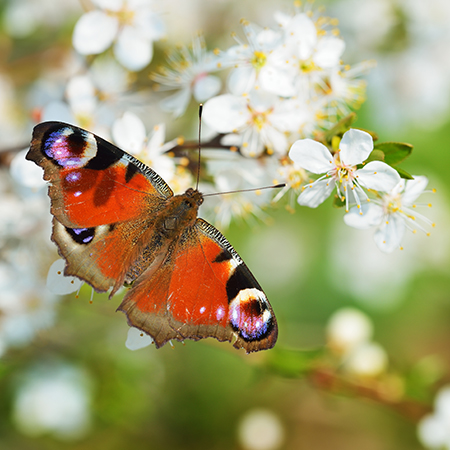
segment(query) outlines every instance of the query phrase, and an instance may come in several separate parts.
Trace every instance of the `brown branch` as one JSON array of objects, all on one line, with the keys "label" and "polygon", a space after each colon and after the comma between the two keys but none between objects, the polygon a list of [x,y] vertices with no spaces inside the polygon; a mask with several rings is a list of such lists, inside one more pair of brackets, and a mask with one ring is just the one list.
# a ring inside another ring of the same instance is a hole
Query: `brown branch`
[{"label": "brown branch", "polygon": [[390,386],[386,379],[365,379],[355,380],[349,379],[335,373],[331,369],[320,367],[312,370],[307,377],[316,388],[335,394],[351,397],[360,397],[370,400],[388,407],[406,417],[415,423],[433,410],[430,406],[411,399],[406,398],[402,395],[401,388]]}]

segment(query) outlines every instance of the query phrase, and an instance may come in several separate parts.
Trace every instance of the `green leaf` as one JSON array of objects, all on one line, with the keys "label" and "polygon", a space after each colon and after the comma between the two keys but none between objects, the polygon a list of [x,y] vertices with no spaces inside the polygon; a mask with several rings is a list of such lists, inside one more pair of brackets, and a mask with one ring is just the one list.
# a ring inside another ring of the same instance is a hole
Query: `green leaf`
[{"label": "green leaf", "polygon": [[385,153],[377,148],[374,148],[374,149],[370,154],[366,161],[364,162],[367,163],[373,161],[385,161]]},{"label": "green leaf", "polygon": [[349,130],[352,124],[356,119],[356,113],[350,113],[349,115],[340,120],[329,130],[325,132],[324,137],[324,141],[329,144],[331,143],[333,137],[339,135],[337,136],[342,136],[345,132]]},{"label": "green leaf", "polygon": [[395,170],[399,173],[400,177],[405,179],[410,180],[414,179],[414,177],[410,174],[404,170],[399,168],[394,167]]},{"label": "green leaf", "polygon": [[272,349],[267,360],[267,366],[279,375],[290,378],[297,378],[309,372],[315,365],[319,358],[323,355],[324,349],[304,350]]},{"label": "green leaf", "polygon": [[395,142],[385,142],[374,145],[374,150],[381,151],[384,153],[384,162],[391,166],[393,166],[403,161],[412,153],[413,147],[411,144]]}]

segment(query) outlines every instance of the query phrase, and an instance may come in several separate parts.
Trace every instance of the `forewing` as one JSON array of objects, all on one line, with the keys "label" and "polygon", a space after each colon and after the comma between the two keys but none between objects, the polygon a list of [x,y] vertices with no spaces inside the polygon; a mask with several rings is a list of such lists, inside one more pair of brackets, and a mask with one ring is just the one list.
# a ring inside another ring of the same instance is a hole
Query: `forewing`
[{"label": "forewing", "polygon": [[164,207],[166,199],[174,195],[166,183],[151,169],[122,150],[89,132],[74,126],[58,122],[45,122],[35,127],[31,144],[27,157],[44,169],[44,179],[50,182],[48,191],[51,201],[51,211],[54,216],[52,239],[58,246],[60,254],[67,260],[65,274],[76,276],[86,281],[99,291],[105,291],[114,286],[113,294],[122,284],[131,264],[137,259],[149,234],[156,216]]},{"label": "forewing", "polygon": [[52,205],[51,212],[60,223],[71,228],[90,228],[130,220],[140,215],[149,202],[149,196],[153,197],[152,203],[157,204],[174,195],[169,186],[151,169],[141,162],[112,144],[89,132],[74,126],[58,122],[44,122],[35,127],[30,149],[26,158],[33,161],[44,169],[44,179],[50,181],[49,190]]}]

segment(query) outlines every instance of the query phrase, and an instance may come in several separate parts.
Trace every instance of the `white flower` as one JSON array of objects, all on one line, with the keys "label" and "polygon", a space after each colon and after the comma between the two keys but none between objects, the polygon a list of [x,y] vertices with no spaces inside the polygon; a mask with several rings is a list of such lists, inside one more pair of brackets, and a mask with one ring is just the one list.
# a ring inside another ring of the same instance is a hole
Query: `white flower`
[{"label": "white flower", "polygon": [[131,112],[125,112],[122,118],[116,120],[113,125],[112,130],[113,139],[118,146],[124,150],[134,155],[148,165],[160,175],[166,182],[170,183],[175,174],[175,164],[174,160],[165,153],[177,144],[177,139],[164,143],[165,135],[165,124],[156,125],[151,135],[148,140],[145,127],[140,118]]},{"label": "white flower", "polygon": [[330,319],[327,326],[327,334],[329,345],[341,352],[345,353],[353,349],[361,344],[370,340],[373,333],[373,327],[369,318],[360,311],[354,308],[346,307],[348,308],[343,308],[334,313]]},{"label": "white flower", "polygon": [[280,184],[285,183],[284,187],[280,189],[274,197],[272,201],[275,202],[279,201],[286,193],[289,193],[289,203],[286,207],[293,212],[294,208],[295,200],[302,185],[308,178],[306,171],[297,164],[291,161],[287,158],[283,158],[280,163],[279,167],[277,169],[277,178],[274,180],[275,184]]},{"label": "white flower", "polygon": [[83,371],[75,367],[60,364],[35,369],[27,374],[14,399],[13,419],[16,426],[22,433],[32,437],[41,436],[50,433],[59,439],[70,440],[82,438],[88,432],[90,425],[90,403],[89,380]]},{"label": "white flower", "polygon": [[399,248],[406,229],[416,232],[417,228],[426,233],[426,229],[419,223],[421,222],[433,227],[433,223],[428,219],[415,211],[417,198],[424,192],[428,182],[427,178],[423,176],[417,176],[412,180],[407,180],[401,179],[397,185],[389,192],[383,195],[378,194],[378,197],[363,205],[360,210],[352,208],[349,213],[344,216],[344,220],[347,225],[360,229],[377,228],[374,239],[379,249],[388,253],[393,251]]},{"label": "white flower", "polygon": [[316,174],[326,173],[313,182],[305,186],[303,191],[298,199],[298,204],[315,208],[327,199],[336,185],[339,197],[346,202],[346,210],[348,211],[349,201],[355,201],[360,208],[360,195],[367,200],[367,195],[362,188],[380,191],[390,191],[398,182],[401,178],[396,171],[385,163],[377,161],[370,162],[361,169],[357,169],[357,166],[365,161],[373,150],[373,141],[371,135],[358,129],[351,129],[344,134],[338,151],[333,156],[326,146],[316,141],[309,139],[300,140],[294,143],[289,153],[290,158],[300,166],[309,171]]},{"label": "white flower", "polygon": [[100,101],[99,97],[100,93],[89,74],[84,74],[71,77],[67,82],[65,92],[66,101],[58,100],[52,100],[42,109],[41,116],[41,121],[61,121],[76,124],[83,128],[88,129],[106,139],[109,139],[108,128],[112,122],[114,117],[114,113],[110,105]]},{"label": "white flower", "polygon": [[[0,352],[6,351],[9,347],[25,345],[33,339],[38,331],[52,326],[55,319],[57,298],[46,290],[41,275],[54,257],[54,248],[49,239],[51,232],[51,220],[49,210],[49,200],[45,190],[46,183],[42,181],[42,170],[39,179],[30,162],[25,160],[25,152],[19,152],[12,161],[10,177],[3,168],[0,172],[0,316]],[[14,189],[11,185],[14,180]]]},{"label": "white flower", "polygon": [[144,0],[91,0],[99,9],[85,13],[78,21],[74,29],[73,40],[74,48],[83,55],[98,54],[104,52],[115,40],[114,53],[117,59],[123,66],[132,71],[139,71],[149,64],[153,56],[153,41],[161,38],[164,33],[164,25],[160,18],[151,8],[151,2]]},{"label": "white flower", "polygon": [[248,43],[242,42],[234,35],[235,38],[239,45],[231,47],[227,52],[228,63],[233,64],[235,68],[230,75],[228,82],[228,86],[231,93],[235,95],[240,95],[250,92],[257,85],[267,91],[281,96],[288,97],[295,94],[291,77],[287,70],[286,62],[282,61],[282,55],[280,51],[283,43],[282,38],[282,33],[269,29],[260,29],[256,26],[244,20],[241,20]]},{"label": "white flower", "polygon": [[209,73],[222,68],[223,57],[217,52],[207,52],[204,40],[201,36],[197,36],[193,41],[191,48],[183,47],[172,53],[167,56],[169,67],[160,67],[157,73],[152,73],[151,78],[158,83],[158,89],[178,90],[177,92],[166,98],[160,103],[161,107],[164,111],[171,112],[177,117],[184,113],[188,105],[192,94],[197,102],[203,102],[214,96],[220,91],[221,85],[220,79]]},{"label": "white flower", "polygon": [[[227,151],[216,150],[212,151],[204,150],[202,154],[205,160],[208,173],[214,180],[214,187],[208,186],[201,187],[207,197],[202,206],[202,215],[220,228],[228,227],[232,219],[250,219],[256,217],[262,220],[268,215],[261,209],[269,203],[273,193],[270,189],[258,190],[259,188],[273,184],[277,173],[278,161],[274,158],[267,158],[256,160],[242,157],[239,153]],[[231,191],[237,191],[246,189],[252,189],[248,192],[236,192],[232,194],[207,196],[211,193],[218,194]]]},{"label": "white flower", "polygon": [[328,344],[332,352],[338,355],[344,371],[352,375],[360,377],[374,377],[379,375],[385,371],[388,361],[387,355],[384,349],[377,343],[372,341],[373,329],[372,323],[366,315],[354,308],[347,307],[339,310],[330,318],[327,327],[327,332]]},{"label": "white flower", "polygon": [[321,106],[323,115],[330,120],[325,125],[326,128],[331,128],[336,122],[336,118],[347,116],[352,110],[356,110],[363,104],[366,99],[366,81],[360,78],[362,75],[368,73],[371,68],[376,64],[372,61],[367,61],[349,68],[351,66],[337,67],[330,69],[319,78],[316,79],[316,85],[315,89],[317,96],[317,101]]},{"label": "white flower", "polygon": [[270,410],[261,408],[255,408],[246,412],[239,423],[238,436],[241,447],[247,450],[276,450],[281,448],[285,439],[285,431],[279,417]]},{"label": "white flower", "polygon": [[418,435],[420,440],[425,447],[438,450],[443,449],[450,450],[450,387],[446,386],[439,391],[435,400],[435,411],[431,414],[425,416],[418,424]]},{"label": "white flower", "polygon": [[291,16],[277,12],[275,17],[284,34],[283,45],[278,49],[277,56],[278,66],[289,72],[292,83],[291,89],[299,95],[308,99],[314,98],[316,89],[316,83],[327,76],[328,70],[340,67],[340,59],[345,48],[345,44],[343,40],[333,35],[329,35],[322,27],[328,23],[327,19],[322,17],[315,22],[305,13],[301,13]]},{"label": "white flower", "polygon": [[385,349],[377,343],[373,342],[365,342],[355,347],[343,360],[344,368],[345,370],[353,375],[365,377],[375,377],[381,374],[386,370],[388,363],[388,358]]},{"label": "white flower", "polygon": [[234,133],[227,137],[227,144],[239,147],[243,155],[251,157],[257,157],[266,149],[269,154],[274,153],[280,156],[284,156],[288,148],[288,140],[285,133],[296,131],[300,128],[305,116],[304,108],[294,99],[281,99],[274,95],[252,91],[249,96],[236,96],[229,94],[218,96],[211,99],[204,106],[203,120],[209,127],[220,133]]},{"label": "white flower", "polygon": [[278,12],[276,16],[280,25],[288,37],[286,47],[291,47],[296,64],[300,64],[299,68],[304,71],[317,67],[323,69],[334,67],[339,64],[340,58],[345,48],[345,44],[343,40],[334,36],[329,36],[319,30],[309,16],[303,12],[291,17]]}]

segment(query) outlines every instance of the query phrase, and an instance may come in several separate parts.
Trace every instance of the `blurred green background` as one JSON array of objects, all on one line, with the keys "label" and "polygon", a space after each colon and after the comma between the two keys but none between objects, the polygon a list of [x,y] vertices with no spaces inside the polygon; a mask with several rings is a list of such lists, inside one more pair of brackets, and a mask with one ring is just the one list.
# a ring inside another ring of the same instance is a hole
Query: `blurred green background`
[{"label": "blurred green background", "polygon": [[[422,448],[416,436],[417,420],[368,399],[357,390],[340,395],[318,388],[305,373],[289,378],[274,362],[285,349],[306,350],[326,347],[326,325],[334,312],[348,305],[367,313],[374,325],[374,338],[387,352],[389,364],[387,371],[407,379],[419,364],[433,355],[433,364],[442,369],[441,385],[449,381],[450,333],[448,204],[449,189],[447,171],[450,166],[449,135],[450,55],[438,51],[449,36],[450,11],[446,23],[442,15],[415,21],[403,13],[409,7],[407,1],[381,1],[391,16],[375,7],[376,2],[363,0],[354,11],[351,2],[326,2],[329,13],[341,20],[341,32],[348,45],[347,61],[351,63],[375,57],[380,63],[368,78],[368,100],[358,113],[357,127],[376,131],[381,141],[400,141],[414,144],[413,156],[401,166],[411,174],[426,175],[437,193],[425,199],[434,205],[423,213],[437,224],[429,237],[420,233],[408,236],[403,250],[390,255],[380,254],[369,233],[345,227],[341,210],[332,209],[330,201],[317,210],[297,207],[295,214],[287,213],[282,204],[270,212],[272,224],[235,224],[225,233],[266,291],[279,321],[279,340],[273,351],[247,355],[215,340],[180,343],[157,350],[152,346],[132,352],[124,346],[128,329],[124,315],[115,312],[121,296],[108,300],[106,295],[95,294],[93,304],[89,303],[91,290],[84,285],[77,299],[74,293],[56,300],[56,317],[23,344],[18,342],[6,349],[0,360],[0,448],[10,450],[96,449],[119,450],[136,447],[148,449],[321,449],[410,450]],[[3,107],[0,141],[3,150],[27,141],[31,125],[23,100],[32,82],[45,74],[43,64],[70,50],[71,31],[82,10],[77,2],[20,1],[30,13],[50,3],[65,12],[48,22],[42,17],[29,33],[13,34],[11,5],[19,1],[0,1],[2,26],[0,40],[0,76],[10,81],[11,108]],[[164,19],[180,24],[172,41],[188,40],[201,27],[211,47],[230,45],[229,32],[238,30],[241,16],[262,25],[271,25],[271,15],[276,8],[291,12],[291,2],[169,1]],[[419,379],[412,397],[426,408],[432,404],[433,380]],[[407,76],[408,65],[395,65],[408,53],[415,64],[424,64],[423,76],[417,79],[417,87]],[[442,76],[438,105],[428,98],[422,103],[417,93],[434,89],[438,80],[427,69],[433,61],[435,57],[434,73]],[[360,34],[366,16],[374,15],[373,27],[383,28],[384,34],[363,41]],[[60,423],[52,414],[62,414],[61,424],[43,431],[22,417],[37,415],[46,423]],[[4,194],[12,191],[5,156],[1,184]],[[67,409],[44,410],[63,396]],[[11,232],[0,239],[0,256],[8,248]],[[183,120],[171,124],[172,131],[184,126]],[[181,24],[179,7],[189,12]],[[2,294],[0,289],[0,329],[2,322]],[[45,296],[43,283],[35,287]],[[45,277],[48,266],[38,268]],[[18,123],[17,130],[5,120]],[[26,283],[20,277],[12,283]],[[26,402],[27,392],[34,397]],[[27,18],[19,15],[19,23]],[[41,231],[34,239],[42,239]]]}]

